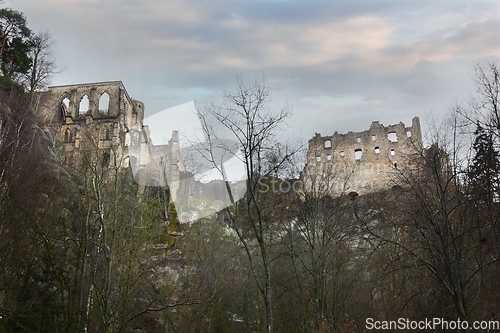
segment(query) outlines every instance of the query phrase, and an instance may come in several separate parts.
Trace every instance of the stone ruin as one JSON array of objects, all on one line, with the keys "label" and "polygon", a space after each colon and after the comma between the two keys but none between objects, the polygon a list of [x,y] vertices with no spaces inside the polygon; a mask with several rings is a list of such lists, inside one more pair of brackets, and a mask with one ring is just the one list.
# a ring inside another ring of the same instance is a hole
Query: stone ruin
[{"label": "stone ruin", "polygon": [[322,136],[318,133],[308,141],[307,162],[302,173],[302,180],[306,190],[328,193],[334,197],[354,192],[360,195],[389,188],[397,184],[397,176],[400,171],[410,167],[415,157],[422,147],[422,136],[419,118],[412,118],[412,126],[406,127],[402,122],[385,127],[377,121],[373,122],[368,130],[361,132],[349,132],[343,135],[336,132],[330,136]]},{"label": "stone ruin", "polygon": [[[38,121],[48,129],[58,148],[63,163],[77,171],[90,161],[99,163],[100,167],[117,169],[130,167],[137,183],[142,186],[169,186],[170,200],[175,203],[181,222],[189,222],[199,217],[206,216],[227,206],[228,198],[226,183],[219,181],[215,181],[205,184],[195,180],[192,173],[186,171],[183,157],[181,153],[178,131],[174,130],[168,144],[153,145],[149,128],[143,124],[145,107],[143,103],[130,97],[121,81],[106,82],[53,86],[38,95],[37,115]],[[242,192],[241,184],[231,185],[236,188],[234,194]]]},{"label": "stone ruin", "polygon": [[63,162],[71,167],[78,168],[91,155],[98,159],[103,167],[131,167],[135,178],[142,185],[157,186],[166,185],[168,177],[172,197],[175,198],[179,176],[185,169],[179,152],[178,135],[174,132],[169,144],[152,146],[148,127],[143,124],[145,107],[143,103],[130,97],[121,81],[91,83],[56,86],[49,87],[47,91],[40,93],[38,100],[37,114],[38,120],[48,128],[56,142],[61,146]]},{"label": "stone ruin", "polygon": [[[130,97],[121,81],[52,86],[38,96],[37,117],[49,130],[61,148],[64,162],[71,167],[78,167],[84,159],[87,148],[96,153],[102,165],[106,167],[117,163],[116,167],[132,167],[134,176],[140,185],[159,186],[168,184],[173,201],[182,190],[179,185],[186,173],[184,163],[180,153],[178,132],[174,131],[168,145],[152,145],[148,127],[143,125],[145,107],[143,103]],[[411,156],[422,148],[422,139],[419,119],[415,116],[412,120],[412,126],[408,127],[401,123],[385,127],[377,121],[373,122],[368,130],[361,132],[350,132],[346,134],[335,133],[330,136],[322,136],[318,133],[309,140],[306,164],[301,177],[306,190],[325,191],[334,197],[353,192],[363,194],[389,188],[395,184],[396,174],[401,170],[411,165]]]}]

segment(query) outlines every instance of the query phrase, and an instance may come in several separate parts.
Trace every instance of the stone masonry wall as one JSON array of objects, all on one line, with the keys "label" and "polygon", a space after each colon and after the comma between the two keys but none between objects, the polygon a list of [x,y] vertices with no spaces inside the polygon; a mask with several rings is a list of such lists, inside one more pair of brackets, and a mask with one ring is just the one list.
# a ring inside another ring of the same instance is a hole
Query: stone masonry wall
[{"label": "stone masonry wall", "polygon": [[412,120],[412,126],[406,127],[402,122],[385,127],[377,121],[373,122],[368,130],[361,132],[349,132],[345,134],[340,134],[336,132],[330,136],[322,136],[318,133],[309,140],[306,165],[302,175],[306,190],[325,191],[336,197],[351,192],[362,194],[385,189],[397,184],[396,177],[397,171],[409,167],[415,154],[422,146],[422,138],[419,118],[415,116]]},{"label": "stone masonry wall", "polygon": [[130,141],[130,135],[129,130],[134,126],[141,128],[144,115],[144,103],[131,99],[121,81],[113,81],[48,87],[47,91],[40,94],[37,114],[39,121],[48,127],[57,141],[62,145],[66,164],[75,165],[81,160],[84,146],[90,150],[99,151],[103,165],[115,160],[124,162],[126,155],[126,147]]},{"label": "stone masonry wall", "polygon": [[184,169],[182,158],[179,150],[178,133],[174,132],[173,136],[168,145],[152,146],[150,138],[149,128],[143,125],[145,107],[142,102],[132,99],[127,92],[121,81],[113,81],[57,86],[52,86],[46,91],[39,94],[37,112],[38,121],[49,129],[56,142],[61,148],[65,164],[71,167],[77,168],[91,158],[100,160],[103,167],[111,166],[117,160],[117,167],[131,167],[137,182],[143,186],[163,186],[167,184],[167,180],[172,183],[171,196],[174,200],[178,189],[179,175]]}]

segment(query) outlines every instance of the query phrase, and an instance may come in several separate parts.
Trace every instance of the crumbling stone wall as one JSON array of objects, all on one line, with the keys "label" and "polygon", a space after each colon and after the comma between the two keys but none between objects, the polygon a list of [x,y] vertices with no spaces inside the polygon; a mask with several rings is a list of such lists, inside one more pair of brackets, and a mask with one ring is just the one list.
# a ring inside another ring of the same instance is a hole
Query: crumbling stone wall
[{"label": "crumbling stone wall", "polygon": [[143,186],[164,186],[171,181],[171,198],[175,199],[179,184],[179,173],[185,170],[183,163],[178,140],[178,133],[174,131],[173,136],[168,145],[152,146],[150,137],[149,128],[143,125],[145,108],[143,103],[131,98],[123,85],[122,81],[114,81],[58,86],[52,86],[46,91],[39,94],[37,112],[38,121],[46,126],[50,131],[56,142],[61,148],[65,164],[76,168],[88,162],[89,158],[96,159],[106,168],[116,162],[116,167],[132,167],[132,171],[137,182]]},{"label": "crumbling stone wall", "polygon": [[343,135],[336,132],[330,136],[322,136],[318,133],[309,140],[306,165],[302,175],[303,181],[306,189],[327,192],[334,196],[355,192],[361,194],[386,189],[397,184],[397,171],[410,167],[415,155],[422,146],[422,138],[419,118],[415,116],[412,120],[412,126],[406,127],[402,122],[386,127],[377,121],[373,122],[368,130],[361,132],[349,132]]},{"label": "crumbling stone wall", "polygon": [[112,161],[123,161],[126,156],[126,148],[130,140],[130,129],[134,127],[142,128],[142,121],[144,117],[144,103],[131,99],[121,81],[91,83],[57,86],[51,87],[40,95],[37,111],[37,116],[40,122],[46,125],[51,131],[56,140],[63,147],[65,160],[68,164],[75,165],[81,158],[82,150],[84,146],[100,151],[103,164],[108,164]]},{"label": "crumbling stone wall", "polygon": [[[129,129],[144,118],[144,105],[142,102],[132,99],[128,94],[121,81],[113,81],[111,82],[104,82],[56,86],[49,87],[48,91],[44,92],[40,104],[40,110],[39,117],[43,122],[52,124],[63,121],[67,117],[74,119],[84,118],[90,115],[93,119],[120,118]],[[109,94],[109,101],[108,106],[99,110],[99,101],[105,94]],[[80,102],[85,98],[89,99],[88,110],[80,110]],[[67,98],[69,105],[63,103]],[[60,112],[53,112],[56,110]]]}]

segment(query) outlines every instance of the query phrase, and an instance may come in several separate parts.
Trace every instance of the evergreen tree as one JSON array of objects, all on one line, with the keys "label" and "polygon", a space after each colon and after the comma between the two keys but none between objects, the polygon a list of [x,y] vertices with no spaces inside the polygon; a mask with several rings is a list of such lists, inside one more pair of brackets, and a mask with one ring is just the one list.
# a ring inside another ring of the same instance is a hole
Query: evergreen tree
[{"label": "evergreen tree", "polygon": [[499,175],[500,167],[500,159],[499,154],[494,145],[493,134],[485,130],[478,122],[476,130],[474,133],[475,137],[475,140],[472,146],[475,153],[472,163],[469,170],[469,177],[471,181],[474,195],[479,199],[484,201],[491,202],[498,199],[499,191],[499,183],[500,179]]},{"label": "evergreen tree", "polygon": [[30,69],[32,62],[29,53],[33,45],[32,36],[32,32],[27,26],[26,20],[23,14],[17,11],[7,8],[2,8],[0,11],[0,64],[2,85],[7,88],[17,79],[16,75],[25,73]]}]

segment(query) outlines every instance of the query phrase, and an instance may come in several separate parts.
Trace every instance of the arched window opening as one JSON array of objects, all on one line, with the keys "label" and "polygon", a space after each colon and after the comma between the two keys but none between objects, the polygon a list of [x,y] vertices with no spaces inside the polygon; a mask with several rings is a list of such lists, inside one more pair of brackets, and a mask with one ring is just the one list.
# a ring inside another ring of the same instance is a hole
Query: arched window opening
[{"label": "arched window opening", "polygon": [[376,141],[376,135],[372,135],[371,138],[372,141]]},{"label": "arched window opening", "polygon": [[99,111],[107,113],[109,109],[110,99],[109,93],[105,92],[100,96],[99,101]]},{"label": "arched window opening", "polygon": [[393,156],[395,156],[395,150],[393,147],[390,151],[390,155]]},{"label": "arched window opening", "polygon": [[331,148],[331,140],[326,140],[324,143],[324,148]]},{"label": "arched window opening", "polygon": [[359,198],[359,194],[357,192],[353,191],[349,192],[347,196],[352,200],[355,200],[358,196]]},{"label": "arched window opening", "polygon": [[79,114],[85,114],[88,112],[89,108],[89,99],[87,95],[84,95],[80,101],[79,108]]},{"label": "arched window opening", "polygon": [[356,149],[355,152],[355,160],[360,160],[362,156],[362,150],[360,149]]},{"label": "arched window opening", "polygon": [[71,138],[71,132],[69,128],[67,129],[66,130],[64,134],[64,142],[66,142],[67,143],[72,141]]},{"label": "arched window opening", "polygon": [[61,115],[63,119],[67,116],[68,116],[69,108],[69,103],[70,101],[68,97],[66,97],[61,101],[60,108]]},{"label": "arched window opening", "polygon": [[69,107],[69,105],[70,101],[68,97],[65,97],[62,102],[62,103],[66,108],[67,110]]},{"label": "arched window opening", "polygon": [[389,132],[388,135],[388,140],[391,142],[396,142],[398,141],[397,134],[394,132]]},{"label": "arched window opening", "polygon": [[380,149],[377,145],[375,148],[376,149],[374,149],[376,154],[379,154],[380,153]]},{"label": "arched window opening", "polygon": [[63,108],[64,108],[66,112],[69,110],[69,105],[70,101],[68,97],[66,97],[62,100],[62,104],[61,102]]}]

